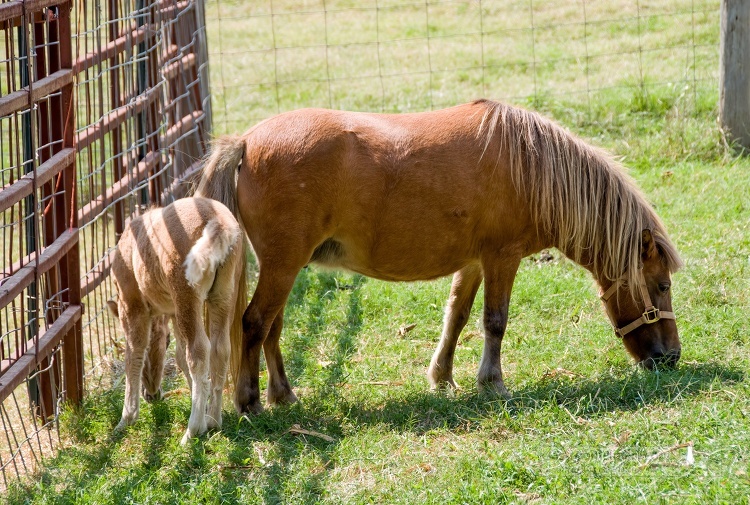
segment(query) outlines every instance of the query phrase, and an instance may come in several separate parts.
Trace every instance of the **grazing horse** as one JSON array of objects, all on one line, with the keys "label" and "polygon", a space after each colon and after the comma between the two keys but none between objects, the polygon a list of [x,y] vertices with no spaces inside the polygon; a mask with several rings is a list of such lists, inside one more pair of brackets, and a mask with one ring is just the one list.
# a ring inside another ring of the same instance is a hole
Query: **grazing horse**
[{"label": "grazing horse", "polygon": [[480,284],[484,280],[484,349],[478,373],[479,387],[507,397],[500,361],[501,342],[505,332],[512,285],[522,258],[552,246],[591,272],[602,289],[607,313],[629,353],[645,367],[678,362],[681,347],[671,306],[670,275],[682,265],[662,222],[621,166],[605,153],[535,113],[485,99],[451,108],[426,113],[382,114],[306,109],[285,113],[263,121],[241,136],[229,136],[216,140],[203,172],[196,194],[224,202],[241,220],[257,257],[260,270],[256,291],[243,317],[243,341],[234,402],[239,412],[261,410],[258,381],[260,348],[265,352],[269,377],[268,403],[289,402],[295,399],[285,375],[278,343],[286,301],[299,270],[311,262],[389,281],[427,280],[454,274],[441,337],[427,373],[432,387],[455,386],[452,374],[454,350]]},{"label": "grazing horse", "polygon": [[[191,438],[221,424],[222,393],[228,370],[231,349],[239,346],[242,335],[241,315],[246,306],[245,269],[245,241],[242,230],[231,212],[219,202],[203,198],[185,198],[163,208],[155,208],[132,220],[119,241],[111,269],[118,291],[117,302],[111,301],[109,307],[119,319],[126,336],[125,374],[126,378],[125,400],[121,420],[116,429],[120,430],[135,422],[139,413],[139,393],[143,376],[143,395],[149,401],[161,398],[160,388],[168,337],[168,318],[172,317],[177,343],[177,362],[190,383],[192,405],[188,426],[181,443],[185,444]],[[203,319],[204,308],[206,315],[205,327]]]}]

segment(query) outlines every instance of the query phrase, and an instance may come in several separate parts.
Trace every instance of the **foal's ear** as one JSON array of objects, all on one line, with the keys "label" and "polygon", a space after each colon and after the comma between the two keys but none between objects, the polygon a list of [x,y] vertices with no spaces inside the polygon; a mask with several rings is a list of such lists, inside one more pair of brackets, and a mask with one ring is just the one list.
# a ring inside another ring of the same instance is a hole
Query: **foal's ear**
[{"label": "foal's ear", "polygon": [[119,319],[119,313],[118,306],[117,302],[111,299],[106,301],[109,309],[113,315]]},{"label": "foal's ear", "polygon": [[644,229],[642,232],[641,255],[643,261],[647,260],[656,256],[658,252],[651,231],[648,229]]}]

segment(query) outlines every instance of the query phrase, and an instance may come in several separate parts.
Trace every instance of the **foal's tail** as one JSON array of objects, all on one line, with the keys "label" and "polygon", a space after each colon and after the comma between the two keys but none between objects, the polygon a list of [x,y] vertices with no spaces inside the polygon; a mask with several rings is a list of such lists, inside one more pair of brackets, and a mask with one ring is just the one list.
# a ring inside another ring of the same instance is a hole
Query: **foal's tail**
[{"label": "foal's tail", "polygon": [[[230,135],[216,138],[211,144],[211,152],[203,168],[200,181],[194,196],[209,198],[223,203],[233,214],[244,230],[244,225],[239,214],[236,195],[236,179],[238,168],[244,157],[246,146],[244,138],[238,135]],[[240,364],[243,332],[242,327],[242,318],[247,305],[247,263],[248,243],[247,238],[243,236],[241,256],[239,260],[237,286],[233,318],[230,329],[230,340],[231,344],[230,359],[230,374],[235,384]]]},{"label": "foal's tail", "polygon": [[191,286],[196,287],[203,281],[207,274],[213,276],[216,270],[227,258],[234,248],[242,240],[239,228],[226,229],[218,220],[214,219],[207,223],[200,238],[196,242],[189,252],[184,263],[186,279]]}]

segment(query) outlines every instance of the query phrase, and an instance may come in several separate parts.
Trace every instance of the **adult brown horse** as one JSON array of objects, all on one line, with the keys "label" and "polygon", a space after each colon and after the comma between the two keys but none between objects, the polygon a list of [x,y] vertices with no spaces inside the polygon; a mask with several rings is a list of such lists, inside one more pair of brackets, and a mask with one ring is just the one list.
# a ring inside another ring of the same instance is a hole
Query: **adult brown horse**
[{"label": "adult brown horse", "polygon": [[452,364],[457,339],[466,322],[477,290],[484,278],[484,349],[478,374],[479,387],[508,396],[502,377],[500,355],[512,286],[523,257],[552,246],[593,273],[602,290],[607,312],[631,356],[650,369],[655,363],[676,364],[681,348],[671,306],[670,273],[680,268],[681,261],[658,216],[619,164],[606,153],[591,146],[536,113],[492,101],[482,100],[435,112],[393,115],[306,109],[282,114],[261,122],[245,134],[217,139],[206,165],[196,194],[220,200],[239,216],[257,256],[260,271],[257,287],[243,318],[242,348],[235,398],[238,411],[261,411],[258,379],[261,346],[265,352],[269,376],[267,398],[270,404],[296,401],[284,371],[279,345],[285,304],[299,270],[312,262],[390,281],[428,280],[454,274],[442,335],[427,374],[432,386],[453,385]]}]

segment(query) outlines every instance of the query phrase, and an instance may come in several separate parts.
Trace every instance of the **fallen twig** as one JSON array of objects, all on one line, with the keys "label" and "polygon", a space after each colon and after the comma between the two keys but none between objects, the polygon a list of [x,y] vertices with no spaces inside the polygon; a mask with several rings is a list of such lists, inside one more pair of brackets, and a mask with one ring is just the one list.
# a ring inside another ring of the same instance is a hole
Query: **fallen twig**
[{"label": "fallen twig", "polygon": [[683,448],[688,448],[688,462],[692,457],[692,452],[693,442],[689,440],[689,442],[678,444],[668,448],[664,449],[649,457],[639,468],[644,469],[651,465],[652,462],[658,458],[663,455],[674,451]]},{"label": "fallen twig", "polygon": [[399,328],[398,333],[399,336],[402,337],[407,336],[405,335],[416,327],[416,324],[408,324],[410,325],[403,326]]},{"label": "fallen twig", "polygon": [[304,429],[297,424],[294,424],[288,431],[289,433],[307,435],[313,436],[325,440],[329,442],[334,442],[335,440],[334,438],[322,433]]}]

